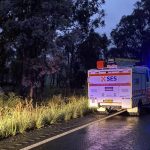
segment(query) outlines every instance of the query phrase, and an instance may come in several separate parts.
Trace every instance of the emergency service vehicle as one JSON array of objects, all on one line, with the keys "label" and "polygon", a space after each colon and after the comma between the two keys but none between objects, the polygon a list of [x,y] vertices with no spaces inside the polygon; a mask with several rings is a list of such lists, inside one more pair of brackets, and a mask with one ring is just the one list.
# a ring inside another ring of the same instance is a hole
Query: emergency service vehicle
[{"label": "emergency service vehicle", "polygon": [[97,110],[101,112],[101,113],[106,112],[113,109],[118,110],[125,109],[132,115],[139,115],[141,112],[141,106],[146,104],[150,104],[150,71],[148,67],[140,66],[125,66],[109,65],[106,67],[102,66],[97,69],[92,69],[88,71],[88,90],[89,106],[98,108]]}]

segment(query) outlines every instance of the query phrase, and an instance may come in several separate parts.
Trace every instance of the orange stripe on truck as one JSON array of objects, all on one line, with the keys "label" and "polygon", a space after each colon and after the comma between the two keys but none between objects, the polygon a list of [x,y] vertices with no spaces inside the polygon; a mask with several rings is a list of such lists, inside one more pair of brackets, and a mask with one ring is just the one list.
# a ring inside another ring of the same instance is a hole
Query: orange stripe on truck
[{"label": "orange stripe on truck", "polygon": [[89,86],[131,86],[131,83],[106,83],[104,84],[89,84]]},{"label": "orange stripe on truck", "polygon": [[114,76],[127,75],[131,75],[131,73],[111,73],[99,74],[95,73],[97,74],[89,74],[89,76]]}]

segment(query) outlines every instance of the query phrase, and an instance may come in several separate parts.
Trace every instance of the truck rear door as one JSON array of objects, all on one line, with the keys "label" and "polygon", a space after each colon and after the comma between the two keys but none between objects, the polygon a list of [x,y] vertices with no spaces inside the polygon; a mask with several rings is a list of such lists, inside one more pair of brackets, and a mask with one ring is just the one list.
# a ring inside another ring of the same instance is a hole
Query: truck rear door
[{"label": "truck rear door", "polygon": [[89,97],[97,101],[97,103],[100,103],[100,105],[108,105],[123,106],[123,108],[127,108],[130,107],[131,103],[130,104],[132,89],[131,91],[132,81],[132,77],[131,73],[132,73],[131,69],[109,69],[107,70],[100,70],[97,72],[89,72]]}]

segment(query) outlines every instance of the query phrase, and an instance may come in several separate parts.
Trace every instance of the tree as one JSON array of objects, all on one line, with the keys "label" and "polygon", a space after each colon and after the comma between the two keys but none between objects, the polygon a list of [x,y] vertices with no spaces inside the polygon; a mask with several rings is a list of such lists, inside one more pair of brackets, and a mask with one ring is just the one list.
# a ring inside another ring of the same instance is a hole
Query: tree
[{"label": "tree", "polygon": [[[68,30],[65,30],[64,35],[59,37],[59,44],[61,48],[64,47],[64,53],[66,62],[66,66],[67,70],[66,71],[67,77],[69,81],[69,85],[72,87],[77,83],[79,78],[77,77],[76,79],[76,76],[82,67],[82,71],[87,71],[87,67],[85,70],[86,65],[85,65],[87,61],[85,62],[81,60],[86,59],[85,55],[80,56],[81,52],[81,48],[83,44],[85,44],[87,40],[91,46],[92,49],[88,49],[84,50],[87,51],[84,53],[92,53],[93,56],[95,52],[94,47],[92,40],[88,40],[89,37],[93,34],[98,35],[96,36],[102,37],[96,33],[94,33],[95,28],[99,28],[104,25],[104,11],[101,7],[102,4],[104,4],[104,0],[96,0],[92,1],[88,0],[79,1],[81,0],[76,0],[74,1],[73,2],[73,10],[72,23]],[[104,36],[103,41],[99,41],[100,43],[97,42],[97,46],[102,48],[104,47],[102,42],[107,45],[106,42],[108,37]],[[93,62],[94,64],[97,62]],[[78,85],[75,87],[79,87]],[[96,59],[92,60],[95,61],[95,60]]]},{"label": "tree", "polygon": [[146,59],[147,61],[150,54],[148,53],[150,45],[147,43],[150,43],[150,14],[150,4],[149,0],[141,0],[141,1],[136,3],[135,8],[132,14],[128,16],[123,16],[120,22],[115,29],[111,32],[112,39],[116,48],[122,50],[122,54],[126,57],[131,57],[138,58],[143,62],[146,64]]},{"label": "tree", "polygon": [[104,15],[104,11],[101,7],[101,5],[105,3],[105,0],[85,0],[79,1],[81,0],[75,0],[74,3],[73,11],[74,15],[73,19],[78,22],[78,24],[82,30],[83,31],[87,33],[88,33],[92,30],[99,27],[104,25],[104,21],[103,18],[105,14]]},{"label": "tree", "polygon": [[102,56],[100,55],[104,55],[106,53],[108,44],[109,44],[109,42],[106,36],[106,35],[101,36],[97,33],[93,33],[95,32],[91,33],[90,33],[87,39],[79,46],[78,55],[80,58],[81,62],[82,63],[86,70],[93,68],[97,67],[96,66],[96,64],[97,60],[101,59]]},{"label": "tree", "polygon": [[[35,85],[38,81],[42,74],[44,78],[44,73],[52,73],[58,70],[58,66],[59,61],[56,60],[61,57],[58,52],[57,46],[55,42],[56,34],[56,30],[64,28],[70,24],[70,18],[72,13],[70,8],[71,4],[72,4],[70,0],[66,1],[66,0],[61,1],[59,0],[54,1],[44,0],[45,1],[39,0],[29,0],[25,1],[19,0],[13,0],[15,1],[8,0],[7,3],[12,5],[8,5],[6,10],[2,8],[2,12],[0,18],[0,25],[3,30],[1,34],[0,42],[2,46],[3,50],[2,51],[7,59],[10,52],[13,52],[12,59],[10,62],[14,72],[14,76],[17,76],[18,85],[22,83],[24,87],[25,86],[30,87],[30,97],[33,97],[33,88],[37,85]],[[6,64],[6,60],[3,59],[2,65]],[[7,54],[4,53],[7,52]]]},{"label": "tree", "polygon": [[[14,85],[22,86],[23,90],[27,89],[30,97],[33,97],[35,89],[38,87],[42,88],[39,90],[43,91],[45,75],[50,74],[58,77],[63,76],[64,68],[66,69],[67,78],[70,80],[74,78],[74,74],[78,68],[77,66],[81,66],[83,62],[80,61],[81,57],[79,57],[80,48],[83,43],[89,38],[96,28],[98,28],[104,25],[104,12],[101,6],[104,2],[104,0],[82,0],[36,0],[7,0],[5,1],[1,1],[0,14],[0,29],[2,29],[2,33],[0,33],[0,47],[1,59],[0,63],[2,70],[0,74],[5,75],[7,71],[11,74],[11,80],[16,84]],[[100,36],[103,40],[105,42],[106,37]],[[95,44],[90,39],[91,44]],[[61,82],[61,80],[57,78],[57,81]],[[98,44],[102,45],[101,43]]]}]

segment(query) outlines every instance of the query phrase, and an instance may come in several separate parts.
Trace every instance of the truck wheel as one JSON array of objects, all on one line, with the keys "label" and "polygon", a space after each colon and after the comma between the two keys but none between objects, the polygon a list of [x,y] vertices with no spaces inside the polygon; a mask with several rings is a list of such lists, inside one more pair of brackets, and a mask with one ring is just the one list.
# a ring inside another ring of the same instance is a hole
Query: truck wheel
[{"label": "truck wheel", "polygon": [[139,116],[143,114],[142,101],[140,99],[137,107],[136,106],[137,110],[132,112],[133,111],[129,112],[128,112],[130,116]]}]

